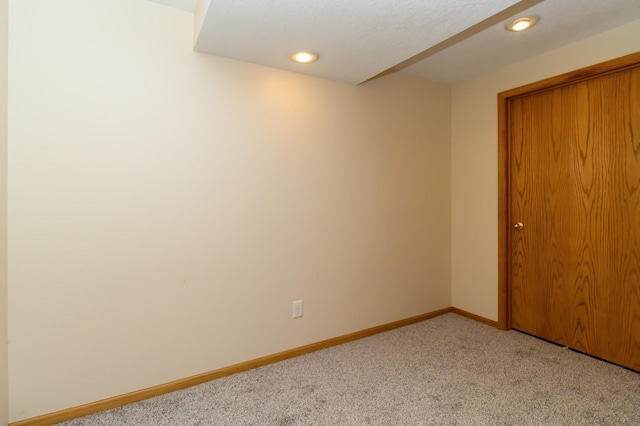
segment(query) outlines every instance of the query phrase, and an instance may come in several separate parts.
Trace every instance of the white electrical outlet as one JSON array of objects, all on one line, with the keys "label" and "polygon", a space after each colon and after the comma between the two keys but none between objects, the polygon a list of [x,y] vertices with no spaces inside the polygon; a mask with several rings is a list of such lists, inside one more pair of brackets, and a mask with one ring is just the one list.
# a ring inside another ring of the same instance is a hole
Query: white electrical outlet
[{"label": "white electrical outlet", "polygon": [[298,301],[293,301],[293,318],[299,318],[303,316],[303,304],[302,300],[296,300]]}]

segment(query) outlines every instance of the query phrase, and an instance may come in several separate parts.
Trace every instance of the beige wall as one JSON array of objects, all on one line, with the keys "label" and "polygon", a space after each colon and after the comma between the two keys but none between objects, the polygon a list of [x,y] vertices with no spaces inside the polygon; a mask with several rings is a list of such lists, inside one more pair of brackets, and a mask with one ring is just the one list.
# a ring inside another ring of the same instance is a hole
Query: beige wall
[{"label": "beige wall", "polygon": [[[401,73],[356,87],[192,52],[193,15],[143,0],[65,0],[47,1],[23,0],[10,3],[9,104],[9,251],[10,419],[14,421],[155,385],[358,330],[450,306],[450,88]],[[291,302],[304,299],[304,318],[291,320]]]},{"label": "beige wall", "polygon": [[7,157],[7,75],[8,67],[7,63],[8,55],[7,49],[8,45],[8,0],[0,0],[0,425],[8,424],[8,362],[7,311],[8,307],[7,300],[7,194]]},{"label": "beige wall", "polygon": [[497,100],[497,93],[513,88],[640,50],[640,20],[627,25],[517,64],[509,66],[479,78],[454,85],[452,89],[452,298],[454,306],[497,321]]}]

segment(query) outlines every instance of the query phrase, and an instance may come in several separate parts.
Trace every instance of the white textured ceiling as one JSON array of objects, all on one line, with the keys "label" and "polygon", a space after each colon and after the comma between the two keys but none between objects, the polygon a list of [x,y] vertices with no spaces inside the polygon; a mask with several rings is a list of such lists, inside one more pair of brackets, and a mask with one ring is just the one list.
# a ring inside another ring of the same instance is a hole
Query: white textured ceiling
[{"label": "white textured ceiling", "polygon": [[593,35],[640,19],[640,0],[547,0],[520,13],[516,17],[527,15],[537,15],[541,18],[538,24],[527,31],[515,33],[505,31],[504,26],[514,18],[505,20],[485,30],[404,69],[404,71],[446,83],[456,83],[526,59]]},{"label": "white textured ceiling", "polygon": [[[542,53],[588,36],[640,19],[640,0],[348,0],[150,0],[195,13],[196,33],[194,50],[353,84],[390,72],[401,71],[448,83],[454,83]],[[541,19],[537,26],[522,33],[507,32],[503,27],[507,21],[526,14],[538,14]],[[296,64],[289,60],[289,52],[299,49],[308,49],[320,53],[320,59],[314,64]]]},{"label": "white textured ceiling", "polygon": [[[448,38],[518,2],[518,0],[247,0],[211,0],[195,45],[197,51],[304,73],[353,84],[358,84]],[[318,53],[320,58],[315,64],[296,64],[289,60],[290,51],[305,48]]]}]

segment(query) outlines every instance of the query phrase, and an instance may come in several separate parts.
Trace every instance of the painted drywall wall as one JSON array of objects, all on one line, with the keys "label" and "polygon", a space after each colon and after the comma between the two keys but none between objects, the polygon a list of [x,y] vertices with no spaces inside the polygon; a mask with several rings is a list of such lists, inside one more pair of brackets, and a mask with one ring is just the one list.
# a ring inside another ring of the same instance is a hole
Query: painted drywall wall
[{"label": "painted drywall wall", "polygon": [[632,23],[581,41],[520,63],[509,66],[479,78],[457,84],[452,87],[452,300],[454,306],[496,321],[498,313],[497,277],[498,271],[497,245],[497,94],[503,91],[631,53],[640,50],[640,20]]},{"label": "painted drywall wall", "polygon": [[[9,326],[10,420],[14,421],[129,392],[348,333],[450,306],[450,88],[401,73],[356,87],[192,52],[193,15],[143,0],[22,0],[10,2],[9,73]],[[304,300],[304,318],[291,319],[292,300]]]},{"label": "painted drywall wall", "polygon": [[7,160],[7,140],[8,136],[7,121],[8,54],[8,0],[0,0],[0,425],[8,424],[8,349],[7,345],[8,339],[8,328],[7,321],[8,317],[7,290]]}]

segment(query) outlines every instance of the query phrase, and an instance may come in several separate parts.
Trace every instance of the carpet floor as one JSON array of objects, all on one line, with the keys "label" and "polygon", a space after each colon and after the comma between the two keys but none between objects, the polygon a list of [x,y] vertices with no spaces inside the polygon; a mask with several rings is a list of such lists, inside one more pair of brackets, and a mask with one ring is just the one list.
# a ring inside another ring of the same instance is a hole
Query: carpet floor
[{"label": "carpet floor", "polygon": [[187,389],[63,423],[67,426],[96,425],[279,425],[636,425],[640,425],[640,374],[552,344],[513,330],[504,332],[454,314],[447,314],[426,321],[246,372],[223,378]]}]

